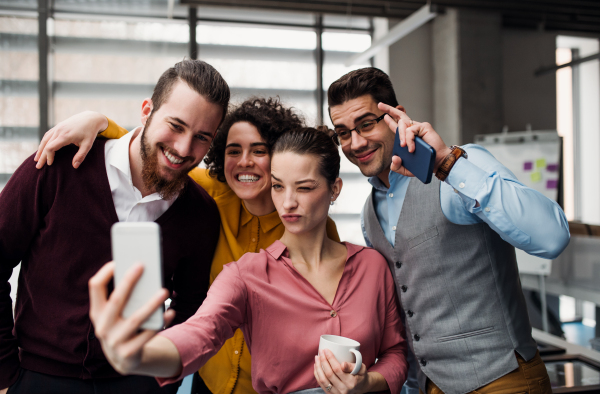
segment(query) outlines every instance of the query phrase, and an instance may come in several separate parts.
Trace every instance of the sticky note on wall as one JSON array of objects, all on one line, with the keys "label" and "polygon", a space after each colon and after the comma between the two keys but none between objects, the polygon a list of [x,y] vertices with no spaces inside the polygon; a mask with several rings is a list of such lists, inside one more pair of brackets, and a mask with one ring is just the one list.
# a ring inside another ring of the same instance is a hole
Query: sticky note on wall
[{"label": "sticky note on wall", "polygon": [[546,167],[546,162],[545,158],[540,158],[542,159],[537,159],[535,163],[536,164],[536,168],[541,169]]},{"label": "sticky note on wall", "polygon": [[523,163],[523,170],[525,171],[529,171],[533,169],[533,163],[528,161]]},{"label": "sticky note on wall", "polygon": [[531,178],[531,182],[536,183],[540,182],[542,180],[542,176],[540,172],[538,171],[531,173],[530,178]]},{"label": "sticky note on wall", "polygon": [[558,187],[558,180],[547,180],[546,185],[546,189],[557,189]]}]

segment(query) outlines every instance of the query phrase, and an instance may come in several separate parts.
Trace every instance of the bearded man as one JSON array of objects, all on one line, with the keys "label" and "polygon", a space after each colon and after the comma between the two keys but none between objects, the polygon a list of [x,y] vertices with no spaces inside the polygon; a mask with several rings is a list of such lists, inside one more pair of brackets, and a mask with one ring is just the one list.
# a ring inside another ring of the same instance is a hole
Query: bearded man
[{"label": "bearded man", "polygon": [[[9,393],[175,393],[177,385],[160,389],[154,378],[119,375],[106,361],[89,317],[88,280],[111,258],[110,227],[117,221],[154,221],[162,227],[163,283],[171,292],[171,308],[176,311],[175,325],[184,321],[196,311],[206,296],[212,257],[218,238],[220,222],[217,206],[207,193],[188,177],[187,173],[202,160],[227,110],[230,94],[227,84],[213,67],[202,61],[185,60],[168,69],[160,78],[151,97],[143,102],[141,116],[142,126],[118,140],[97,139],[84,162],[76,170],[71,166],[77,147],[70,146],[57,153],[53,164],[37,171],[33,156],[27,159],[12,176],[0,195],[0,394]],[[8,281],[14,268],[21,262],[14,321]]]}]

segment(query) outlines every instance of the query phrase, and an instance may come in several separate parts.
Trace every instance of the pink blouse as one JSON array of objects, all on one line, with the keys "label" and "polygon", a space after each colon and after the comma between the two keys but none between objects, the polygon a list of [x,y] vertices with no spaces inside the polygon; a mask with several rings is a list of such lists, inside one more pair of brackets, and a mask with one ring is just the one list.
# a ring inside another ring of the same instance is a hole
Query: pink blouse
[{"label": "pink blouse", "polygon": [[278,241],[258,253],[247,253],[238,260],[225,266],[210,288],[207,298],[197,312],[185,322],[164,331],[159,334],[171,340],[180,352],[184,371],[177,378],[157,379],[161,385],[174,382],[197,370],[218,351],[226,339],[231,338],[238,327],[242,330],[252,357],[252,380],[254,389],[260,393],[285,393],[318,387],[313,371],[314,357],[318,351],[320,335],[329,334],[344,336],[359,341],[363,362],[370,371],[377,371],[384,376],[392,393],[399,393],[407,374],[406,351],[407,347],[398,310],[393,279],[385,259],[376,250],[346,243],[347,261],[333,303],[329,304],[315,288],[294,268],[285,245]]}]

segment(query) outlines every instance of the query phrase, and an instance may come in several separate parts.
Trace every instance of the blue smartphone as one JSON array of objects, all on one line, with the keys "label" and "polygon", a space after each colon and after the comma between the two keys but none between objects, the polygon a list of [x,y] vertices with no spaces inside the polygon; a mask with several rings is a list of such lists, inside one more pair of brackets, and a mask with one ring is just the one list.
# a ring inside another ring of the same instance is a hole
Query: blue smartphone
[{"label": "blue smartphone", "polygon": [[393,155],[399,156],[402,160],[402,165],[424,184],[431,183],[436,155],[435,149],[425,142],[419,137],[415,137],[415,151],[409,154],[408,147],[400,147],[398,128],[396,131],[395,140],[393,151]]}]

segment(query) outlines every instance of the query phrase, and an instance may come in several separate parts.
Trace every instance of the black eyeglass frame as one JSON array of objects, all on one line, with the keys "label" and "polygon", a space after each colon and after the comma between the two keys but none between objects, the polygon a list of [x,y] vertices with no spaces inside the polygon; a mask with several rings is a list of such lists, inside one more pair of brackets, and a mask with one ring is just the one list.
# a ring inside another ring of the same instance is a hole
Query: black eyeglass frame
[{"label": "black eyeglass frame", "polygon": [[[359,130],[363,128],[364,123],[373,121],[377,124],[388,114],[384,112],[384,114],[377,118],[372,120],[366,121],[363,123],[350,130],[348,130],[348,132],[351,136],[352,131],[354,131],[359,135],[361,135],[361,130]],[[333,133],[332,138],[336,144],[336,145],[341,146],[341,140],[338,134],[335,130],[333,130],[334,134]]]}]

